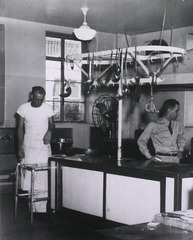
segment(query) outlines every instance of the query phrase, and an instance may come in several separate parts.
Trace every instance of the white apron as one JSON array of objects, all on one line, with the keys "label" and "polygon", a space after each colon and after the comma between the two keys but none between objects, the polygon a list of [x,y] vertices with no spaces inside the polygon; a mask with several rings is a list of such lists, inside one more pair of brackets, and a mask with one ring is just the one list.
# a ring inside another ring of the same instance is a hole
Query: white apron
[{"label": "white apron", "polygon": [[[25,122],[25,133],[24,137],[23,146],[25,157],[22,161],[23,164],[48,164],[48,159],[51,155],[51,149],[50,144],[46,145],[43,142],[43,138],[48,128],[48,118],[52,116],[53,112],[51,108],[47,105],[43,103],[41,107],[37,108],[33,108],[30,103],[26,103],[19,108],[17,112],[24,118]],[[37,197],[47,197],[48,193],[48,175],[47,171],[41,171],[35,173],[34,188],[36,192],[42,194]],[[30,190],[31,177],[31,173],[29,171],[25,171],[22,175],[21,188],[24,190]],[[46,206],[47,202],[45,201],[41,202],[37,202],[33,205],[35,206],[34,211],[41,212],[46,212]]]},{"label": "white apron", "polygon": [[[27,164],[40,164],[44,163],[46,164],[48,163],[48,159],[51,155],[51,150],[50,145],[45,145],[42,140],[39,140],[39,136],[37,136],[37,134],[33,136],[31,134],[29,135],[26,134],[24,140],[23,149],[24,147],[25,157],[22,161],[22,163]],[[48,193],[48,172],[46,171],[40,171],[35,173],[34,187],[35,193],[37,193],[39,198],[40,197],[47,197]],[[31,172],[27,171],[26,171],[22,173],[22,186],[21,186],[23,190],[30,190],[31,176]],[[36,212],[46,212],[46,201],[41,201],[43,202],[35,202],[34,207],[33,211]]]}]

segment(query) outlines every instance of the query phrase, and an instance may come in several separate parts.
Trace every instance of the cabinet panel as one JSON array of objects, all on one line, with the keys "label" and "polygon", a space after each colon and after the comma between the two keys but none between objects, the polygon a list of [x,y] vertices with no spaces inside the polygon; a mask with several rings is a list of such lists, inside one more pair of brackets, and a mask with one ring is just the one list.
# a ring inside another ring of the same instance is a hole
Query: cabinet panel
[{"label": "cabinet panel", "polygon": [[66,208],[93,215],[102,217],[103,213],[103,173],[95,171],[66,167],[62,166],[62,206]]},{"label": "cabinet panel", "polygon": [[155,214],[160,212],[160,182],[158,181],[142,179],[131,177],[120,176],[111,174],[107,174],[107,185],[106,190],[107,188],[106,197],[106,218],[110,220],[119,222],[127,224],[136,224],[151,221],[154,217]]},{"label": "cabinet panel", "polygon": [[166,203],[165,207],[165,211],[170,212],[174,211],[174,187],[175,185],[174,178],[171,178],[167,177],[166,180],[166,196],[165,203]]},{"label": "cabinet panel", "polygon": [[3,123],[4,121],[5,103],[5,40],[4,25],[0,25],[0,123]]},{"label": "cabinet panel", "polygon": [[56,197],[56,162],[54,161],[50,161],[50,176],[51,180],[50,183],[50,187],[49,192],[50,190],[50,195],[51,209],[55,210],[56,208],[56,203],[55,205]]},{"label": "cabinet panel", "polygon": [[192,202],[193,194],[193,178],[191,177],[187,178],[183,178],[182,181],[182,202],[181,209],[183,210],[192,209],[193,207],[193,200]]}]

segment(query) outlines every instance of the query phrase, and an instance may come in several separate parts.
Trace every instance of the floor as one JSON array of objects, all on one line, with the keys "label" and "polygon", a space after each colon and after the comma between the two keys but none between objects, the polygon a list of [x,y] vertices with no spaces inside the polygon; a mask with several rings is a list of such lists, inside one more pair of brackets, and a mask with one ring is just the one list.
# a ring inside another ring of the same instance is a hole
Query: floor
[{"label": "floor", "polygon": [[82,240],[80,239],[89,240],[103,239],[95,232],[100,229],[104,229],[112,226],[113,225],[108,223],[102,224],[95,221],[88,221],[83,219],[56,214],[52,218],[52,223],[50,226],[47,216],[34,216],[34,224],[33,229],[30,229],[30,222],[27,203],[25,200],[20,200],[18,211],[18,218],[15,224],[14,217],[14,183],[7,183],[1,184],[0,182],[0,239],[3,240],[61,240]]},{"label": "floor", "polygon": [[0,183],[0,240],[151,240],[183,240],[192,240],[193,236],[192,232],[184,231],[180,229],[172,228],[168,226],[160,225],[154,231],[150,231],[147,227],[147,224],[141,224],[133,226],[128,226],[110,222],[104,222],[100,219],[90,217],[80,214],[69,212],[53,214],[52,219],[52,223],[49,222],[47,216],[43,215],[34,216],[34,225],[32,230],[30,227],[30,221],[28,211],[28,205],[25,200],[21,200],[18,209],[18,218],[16,223],[14,220],[14,183]]}]

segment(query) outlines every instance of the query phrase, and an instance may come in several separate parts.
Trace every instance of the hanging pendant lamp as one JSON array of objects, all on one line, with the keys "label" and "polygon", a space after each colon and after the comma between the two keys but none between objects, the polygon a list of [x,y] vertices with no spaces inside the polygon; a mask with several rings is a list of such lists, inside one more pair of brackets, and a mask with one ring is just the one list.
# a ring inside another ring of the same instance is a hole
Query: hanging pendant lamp
[{"label": "hanging pendant lamp", "polygon": [[88,9],[87,7],[84,7],[80,9],[82,10],[84,17],[84,21],[82,25],[78,28],[74,29],[74,33],[75,35],[79,40],[86,41],[92,40],[95,36],[96,35],[96,31],[90,28],[87,23],[86,20],[86,16]]}]

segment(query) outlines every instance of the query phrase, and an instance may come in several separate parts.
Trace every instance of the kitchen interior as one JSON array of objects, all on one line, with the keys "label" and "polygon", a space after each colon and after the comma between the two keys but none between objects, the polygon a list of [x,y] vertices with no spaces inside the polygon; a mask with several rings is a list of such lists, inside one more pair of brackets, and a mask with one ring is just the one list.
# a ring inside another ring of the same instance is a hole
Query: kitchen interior
[{"label": "kitchen interior", "polygon": [[[33,239],[136,239],[174,239],[191,239],[193,230],[191,218],[184,220],[178,216],[184,211],[190,215],[193,204],[193,112],[192,108],[193,102],[193,20],[192,16],[193,4],[191,0],[80,0],[48,0],[8,1],[0,0],[0,100],[0,183],[1,231],[0,235],[2,239]],[[16,130],[16,111],[20,105],[28,101],[29,93],[34,85],[45,87],[47,93],[45,101],[51,105],[55,113],[55,129],[52,135],[52,156],[48,160],[49,168],[48,172],[49,180],[48,190],[49,196],[48,210],[52,224],[34,219],[33,231],[29,230],[30,220],[26,218],[27,210],[25,203],[20,201],[18,219],[14,224],[14,204],[15,170],[17,165]],[[157,120],[163,101],[172,97],[180,102],[180,114],[178,119],[184,128],[186,143],[180,164],[153,163],[147,166],[145,158],[138,149],[137,140],[149,122]],[[81,25],[90,27],[91,35],[79,33]],[[179,215],[165,216],[160,213],[175,213],[179,211]],[[160,224],[156,224],[155,218]]]}]

